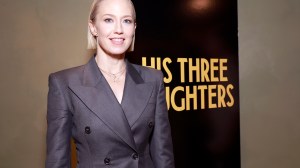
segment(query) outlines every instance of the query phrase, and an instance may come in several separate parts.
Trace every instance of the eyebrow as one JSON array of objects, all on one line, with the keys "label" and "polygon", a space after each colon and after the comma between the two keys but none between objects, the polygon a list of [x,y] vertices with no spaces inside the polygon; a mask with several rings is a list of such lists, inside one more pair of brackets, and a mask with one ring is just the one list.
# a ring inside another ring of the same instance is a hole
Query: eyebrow
[{"label": "eyebrow", "polygon": [[[124,18],[129,17],[133,18],[133,16],[131,15],[125,15],[121,17]],[[111,14],[105,14],[102,16],[108,16],[106,15],[113,17],[115,17],[115,15]]]}]

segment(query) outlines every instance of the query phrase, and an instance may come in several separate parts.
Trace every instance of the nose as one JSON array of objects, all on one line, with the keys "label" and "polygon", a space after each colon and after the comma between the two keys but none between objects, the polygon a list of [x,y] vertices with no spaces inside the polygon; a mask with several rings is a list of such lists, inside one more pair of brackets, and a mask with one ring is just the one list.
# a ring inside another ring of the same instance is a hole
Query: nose
[{"label": "nose", "polygon": [[123,28],[121,22],[117,22],[115,25],[115,33],[118,34],[123,34]]}]

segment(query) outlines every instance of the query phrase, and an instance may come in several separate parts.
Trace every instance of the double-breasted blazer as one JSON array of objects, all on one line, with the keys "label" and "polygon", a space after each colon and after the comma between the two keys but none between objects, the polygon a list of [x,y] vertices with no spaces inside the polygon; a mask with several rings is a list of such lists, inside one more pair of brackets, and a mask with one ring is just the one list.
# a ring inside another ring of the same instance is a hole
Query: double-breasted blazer
[{"label": "double-breasted blazer", "polygon": [[77,153],[78,168],[173,168],[174,164],[172,143],[163,82],[163,75],[160,71],[150,68],[139,66],[126,61],[126,76],[123,96],[121,105],[117,100],[114,94],[106,80],[99,69],[93,56],[89,62],[85,65],[57,72],[49,75],[49,85],[47,115],[47,145],[46,168],[70,168],[70,141],[72,137],[75,141]]}]

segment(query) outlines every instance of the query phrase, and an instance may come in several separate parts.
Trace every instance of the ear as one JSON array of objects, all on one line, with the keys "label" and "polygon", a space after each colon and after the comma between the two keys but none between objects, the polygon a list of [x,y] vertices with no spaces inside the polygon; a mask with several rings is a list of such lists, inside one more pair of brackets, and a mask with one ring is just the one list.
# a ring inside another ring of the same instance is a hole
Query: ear
[{"label": "ear", "polygon": [[97,30],[93,22],[90,20],[88,24],[89,26],[90,32],[91,32],[93,36],[98,36]]}]

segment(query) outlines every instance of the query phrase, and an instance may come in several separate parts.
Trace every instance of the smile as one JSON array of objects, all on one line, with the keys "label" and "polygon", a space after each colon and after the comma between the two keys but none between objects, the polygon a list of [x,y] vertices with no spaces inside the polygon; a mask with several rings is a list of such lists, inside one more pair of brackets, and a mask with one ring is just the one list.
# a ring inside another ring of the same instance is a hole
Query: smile
[{"label": "smile", "polygon": [[124,44],[123,43],[125,39],[123,38],[112,38],[109,40],[111,40],[113,44],[118,45]]}]

